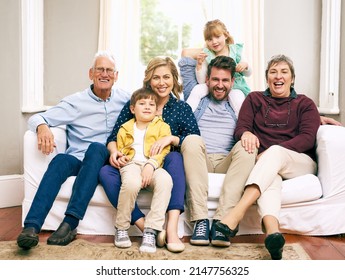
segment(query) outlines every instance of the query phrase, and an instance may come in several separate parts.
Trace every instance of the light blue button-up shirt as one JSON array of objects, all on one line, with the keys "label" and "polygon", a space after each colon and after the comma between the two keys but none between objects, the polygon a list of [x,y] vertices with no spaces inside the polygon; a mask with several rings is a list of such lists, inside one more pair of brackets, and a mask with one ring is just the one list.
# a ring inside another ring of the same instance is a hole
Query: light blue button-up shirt
[{"label": "light blue button-up shirt", "polygon": [[29,118],[28,123],[29,129],[36,132],[37,126],[44,123],[51,127],[66,125],[67,139],[67,148],[66,153],[74,156],[80,160],[83,160],[86,151],[89,145],[93,142],[97,142],[105,144],[114,126],[120,112],[124,105],[130,98],[130,94],[118,88],[112,88],[110,97],[105,101],[94,94],[91,89],[91,87],[71,95],[64,98],[55,106],[49,109],[45,112],[35,114]]}]

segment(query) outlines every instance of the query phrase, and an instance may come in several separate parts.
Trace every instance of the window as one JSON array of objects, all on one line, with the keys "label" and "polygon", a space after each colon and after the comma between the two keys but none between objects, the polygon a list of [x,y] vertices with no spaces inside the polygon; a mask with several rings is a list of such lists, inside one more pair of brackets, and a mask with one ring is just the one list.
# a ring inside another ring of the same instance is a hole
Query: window
[{"label": "window", "polygon": [[159,55],[169,55],[177,62],[180,57],[182,48],[189,47],[200,47],[204,46],[203,29],[206,22],[217,18],[224,22],[236,43],[244,43],[244,56],[253,69],[253,75],[247,80],[250,88],[263,89],[264,84],[263,55],[262,39],[263,35],[262,29],[263,25],[262,19],[263,1],[251,0],[176,0],[172,2],[168,0],[135,0],[131,1],[113,0],[101,0],[101,5],[99,49],[110,49],[117,57],[119,72],[119,79],[117,83],[122,88],[132,91],[142,85],[145,67],[150,58]]},{"label": "window", "polygon": [[22,94],[22,112],[28,113],[46,110],[43,104],[43,0],[21,0],[22,16],[22,53],[21,78],[22,82],[21,86]]},{"label": "window", "polygon": [[[117,0],[100,0],[100,18],[99,49],[110,49],[117,57],[119,72],[119,78],[118,85],[127,90],[132,91],[141,85],[147,60],[150,56],[159,55],[169,55],[178,60],[182,47],[200,47],[204,44],[202,32],[204,24],[209,20],[217,18],[225,23],[236,42],[244,42],[245,59],[252,65],[253,73],[247,81],[251,88],[260,89],[264,87],[263,66],[263,0],[173,0],[133,0],[129,1]],[[47,108],[44,104],[43,79],[43,64],[44,54],[43,35],[44,17],[43,0],[21,0],[22,18],[22,71],[21,75],[22,91],[22,112],[29,113],[43,111]],[[147,46],[143,42],[149,47],[153,45],[164,45],[165,39],[155,35],[145,41],[141,36],[141,30],[143,26],[150,32],[150,24],[164,35],[173,34],[168,42],[168,49],[158,49],[140,52],[140,46]],[[160,38],[160,42],[155,40]]]},{"label": "window", "polygon": [[321,53],[320,80],[319,103],[319,112],[325,114],[339,114],[339,79],[340,57],[340,33],[341,11],[341,0],[322,0],[322,24]]}]

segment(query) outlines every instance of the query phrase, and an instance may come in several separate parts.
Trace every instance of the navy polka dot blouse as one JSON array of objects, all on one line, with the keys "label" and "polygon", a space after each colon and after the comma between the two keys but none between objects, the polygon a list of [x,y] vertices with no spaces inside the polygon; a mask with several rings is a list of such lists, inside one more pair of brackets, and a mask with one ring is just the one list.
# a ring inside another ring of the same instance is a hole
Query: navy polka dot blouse
[{"label": "navy polka dot blouse", "polygon": [[[178,147],[172,147],[172,150],[180,150],[181,145],[185,137],[191,134],[201,135],[198,127],[197,122],[191,108],[185,101],[178,100],[170,93],[170,97],[163,109],[162,117],[165,122],[170,125],[172,135],[179,137],[180,139]],[[134,117],[130,110],[130,102],[128,101],[123,108],[117,120],[112,132],[108,138],[107,143],[113,141],[117,141],[117,134],[121,125],[132,118]]]}]

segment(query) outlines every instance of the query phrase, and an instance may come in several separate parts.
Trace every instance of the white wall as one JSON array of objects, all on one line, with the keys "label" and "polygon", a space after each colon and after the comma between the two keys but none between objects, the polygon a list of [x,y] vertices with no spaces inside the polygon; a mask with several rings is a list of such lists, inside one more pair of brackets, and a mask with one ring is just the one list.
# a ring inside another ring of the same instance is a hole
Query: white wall
[{"label": "white wall", "polygon": [[[63,97],[83,88],[89,85],[87,72],[94,54],[97,50],[97,45],[99,14],[99,0],[44,0],[45,21],[44,30],[44,64],[45,70],[44,83],[45,101],[46,105],[54,105]],[[296,88],[298,92],[304,92],[317,102],[319,78],[321,23],[321,0],[265,0],[265,56],[266,62],[273,54],[284,53],[292,58],[295,64],[296,72]],[[23,174],[22,141],[26,126],[26,121],[29,115],[21,114],[20,72],[20,10],[21,0],[0,0],[0,37],[5,38],[0,45],[0,73],[2,89],[0,117],[2,131],[0,141],[0,176],[19,174]],[[345,57],[345,35],[342,35],[341,73],[344,73]],[[345,85],[341,78],[340,85],[340,96],[341,108],[345,108],[345,101],[342,96],[345,92]],[[345,115],[341,113],[340,120],[345,124]],[[341,14],[345,14],[345,4],[343,3]],[[343,20],[342,24],[343,30],[345,24]]]},{"label": "white wall", "polygon": [[320,44],[321,34],[321,0],[291,0],[287,1],[281,0],[265,0],[265,23],[264,27],[265,33],[265,60],[268,61],[274,54],[284,54],[290,57],[294,63],[296,73],[295,88],[297,92],[306,94],[316,102],[318,102],[319,86],[319,72],[320,58],[319,56],[321,48]]},{"label": "white wall", "polygon": [[45,105],[55,105],[65,96],[81,90],[89,86],[90,82],[88,75],[88,71],[90,67],[95,53],[98,47],[99,13],[99,0],[57,0],[45,0],[44,3],[45,8],[44,13],[44,41],[44,83]]}]

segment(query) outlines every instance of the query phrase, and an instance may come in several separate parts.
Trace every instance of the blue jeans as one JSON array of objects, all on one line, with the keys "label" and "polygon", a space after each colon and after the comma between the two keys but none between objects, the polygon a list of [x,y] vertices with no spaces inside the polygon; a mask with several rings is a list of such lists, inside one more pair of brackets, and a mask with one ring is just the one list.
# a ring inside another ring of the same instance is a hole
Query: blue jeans
[{"label": "blue jeans", "polygon": [[[163,168],[172,176],[173,186],[170,201],[168,206],[167,211],[172,210],[180,210],[181,213],[184,212],[184,199],[186,187],[185,172],[184,173],[183,159],[181,153],[177,152],[171,152],[165,157]],[[106,165],[101,168],[99,175],[99,180],[104,189],[107,196],[112,205],[117,208],[119,194],[121,186],[121,179],[119,170],[109,165]],[[132,225],[139,219],[145,216],[139,208],[137,202],[132,212],[131,223]]]},{"label": "blue jeans", "polygon": [[76,177],[72,190],[72,194],[65,213],[73,216],[82,221],[88,205],[93,195],[98,184],[98,172],[108,159],[109,154],[105,145],[98,143],[93,143],[89,145],[82,162],[75,157],[67,154],[59,154],[54,157],[50,163],[41,181],[29,211],[25,219],[24,224],[35,224],[41,229],[61,187],[68,177],[72,176],[76,176]]},{"label": "blue jeans", "polygon": [[197,63],[194,59],[187,57],[183,57],[179,60],[178,64],[183,83],[183,88],[184,100],[186,101],[190,95],[192,90],[198,83],[196,78],[195,69]]}]

